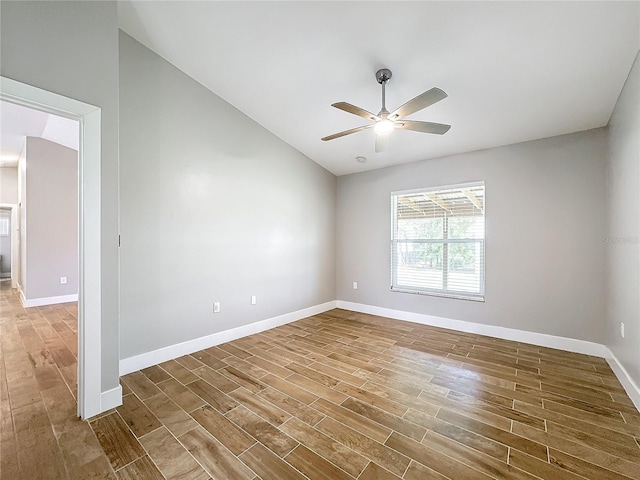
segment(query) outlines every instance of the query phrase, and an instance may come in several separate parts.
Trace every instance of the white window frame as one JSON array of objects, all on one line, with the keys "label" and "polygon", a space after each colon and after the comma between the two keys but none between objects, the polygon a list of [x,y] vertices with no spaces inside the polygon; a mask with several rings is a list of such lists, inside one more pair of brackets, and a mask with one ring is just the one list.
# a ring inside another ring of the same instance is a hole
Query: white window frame
[{"label": "white window frame", "polygon": [[[482,251],[480,258],[480,277],[479,282],[480,290],[478,294],[444,289],[398,286],[396,258],[395,253],[398,241],[395,237],[397,224],[397,200],[398,196],[420,193],[440,192],[448,190],[457,190],[481,186],[485,188],[485,201],[483,211],[483,216],[486,220],[486,189],[484,181],[478,181],[468,183],[431,187],[409,190],[391,192],[391,230],[390,253],[390,288],[392,292],[408,293],[483,302],[485,301],[486,227],[482,239],[473,239],[480,242]],[[472,239],[419,239],[417,240],[422,243],[469,243]],[[448,269],[447,262],[443,262],[443,269]]]},{"label": "white window frame", "polygon": [[0,216],[0,236],[9,236],[10,232],[10,228],[9,227],[10,223],[9,218],[10,218],[7,214],[7,216],[2,215],[4,216]]}]

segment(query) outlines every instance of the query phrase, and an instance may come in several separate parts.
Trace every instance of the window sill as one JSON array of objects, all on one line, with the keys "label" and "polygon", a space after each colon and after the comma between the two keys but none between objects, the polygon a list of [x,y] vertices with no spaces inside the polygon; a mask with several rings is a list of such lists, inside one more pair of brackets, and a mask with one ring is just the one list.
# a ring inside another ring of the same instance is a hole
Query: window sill
[{"label": "window sill", "polygon": [[391,287],[390,289],[392,292],[413,294],[430,296],[455,299],[472,301],[479,302],[485,302],[485,298],[483,294],[483,296],[476,296],[461,294],[449,293],[445,293],[429,291],[418,290],[414,290],[407,288],[395,288]]}]

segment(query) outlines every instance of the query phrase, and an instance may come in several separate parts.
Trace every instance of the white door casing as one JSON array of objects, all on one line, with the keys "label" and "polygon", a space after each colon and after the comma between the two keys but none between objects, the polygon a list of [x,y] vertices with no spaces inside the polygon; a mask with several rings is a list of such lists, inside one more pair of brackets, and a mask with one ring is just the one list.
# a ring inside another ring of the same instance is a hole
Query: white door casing
[{"label": "white door casing", "polygon": [[78,155],[79,201],[78,207],[79,263],[78,322],[78,415],[85,420],[101,412],[101,243],[101,109],[92,105],[37,88],[5,77],[0,77],[0,100],[6,101],[78,121],[80,134]]}]

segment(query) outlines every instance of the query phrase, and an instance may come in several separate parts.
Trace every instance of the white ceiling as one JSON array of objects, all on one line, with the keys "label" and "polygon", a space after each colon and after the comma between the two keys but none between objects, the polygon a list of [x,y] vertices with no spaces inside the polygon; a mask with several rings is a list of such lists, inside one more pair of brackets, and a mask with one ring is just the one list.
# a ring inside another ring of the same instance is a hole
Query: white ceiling
[{"label": "white ceiling", "polygon": [[[606,125],[640,46],[640,2],[368,2],[189,2],[128,1],[119,3],[119,21],[122,29],[304,154],[337,175],[574,132]],[[381,67],[389,67],[394,75],[387,88],[387,105],[390,111],[434,85],[444,90],[449,97],[409,118],[451,124],[451,130],[442,136],[395,130],[388,151],[374,154],[374,132],[369,130],[326,142],[319,141],[323,136],[368,123],[363,119],[329,106],[343,100],[376,113],[380,110],[380,88],[373,75]],[[367,163],[356,163],[356,156],[366,156]]]},{"label": "white ceiling", "polygon": [[0,101],[0,167],[15,167],[27,136],[44,138],[76,150],[78,150],[79,138],[79,126],[77,121],[72,120],[4,101]]},{"label": "white ceiling", "polygon": [[[568,133],[606,125],[640,46],[640,2],[266,2],[119,2],[121,28],[306,155],[337,175]],[[319,141],[323,136],[368,123],[365,120],[330,107],[331,102],[346,101],[376,113],[380,108],[380,88],[373,75],[381,66],[390,68],[394,75],[387,88],[387,105],[390,110],[435,85],[449,93],[449,97],[409,118],[451,124],[453,128],[443,136],[395,130],[387,152],[374,154],[374,132],[369,130],[327,142]],[[77,150],[77,122],[0,101],[0,166],[15,165],[26,136],[43,137]],[[368,158],[365,164],[355,162],[357,155]]]}]

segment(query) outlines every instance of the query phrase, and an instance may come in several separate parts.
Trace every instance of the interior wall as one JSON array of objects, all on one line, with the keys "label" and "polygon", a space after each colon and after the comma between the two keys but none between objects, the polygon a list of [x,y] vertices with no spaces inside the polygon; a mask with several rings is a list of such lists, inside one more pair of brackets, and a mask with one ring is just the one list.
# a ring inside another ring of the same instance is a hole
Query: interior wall
[{"label": "interior wall", "polygon": [[[640,383],[640,167],[640,75],[640,62],[637,57],[609,123],[609,159],[607,167],[607,208],[608,228],[605,240],[607,259],[607,344],[638,386]],[[621,337],[621,323],[625,324],[625,338]]]},{"label": "interior wall", "polygon": [[[121,358],[125,358],[335,300],[335,180],[334,176],[121,31],[120,46],[121,270]],[[220,301],[221,312],[213,314],[213,301]],[[257,305],[250,305],[251,295],[257,296]]]},{"label": "interior wall", "polygon": [[[584,132],[338,177],[337,222],[337,299],[346,301],[447,318],[603,343],[605,302],[604,288],[605,163],[607,153],[606,130],[597,129]],[[484,180],[486,188],[486,302],[480,302],[390,291],[390,193],[396,191],[457,184]],[[352,281],[358,281],[358,290],[352,290]]]},{"label": "interior wall", "polygon": [[[53,142],[39,138],[28,137],[26,141],[26,194],[22,207],[26,212],[26,222],[22,228],[26,236],[26,241],[20,246],[26,256],[26,283],[23,292],[26,300],[72,295],[78,293],[78,152]],[[67,277],[67,284],[60,284],[60,277]]]},{"label": "interior wall", "polygon": [[0,204],[18,204],[18,172],[17,167],[0,167]]},{"label": "interior wall", "polygon": [[101,336],[102,392],[118,387],[119,378],[118,284],[118,49],[117,1],[78,2],[74,1],[35,1],[23,2],[1,1],[0,9],[0,75],[84,102],[101,108],[101,205],[102,317]]}]

